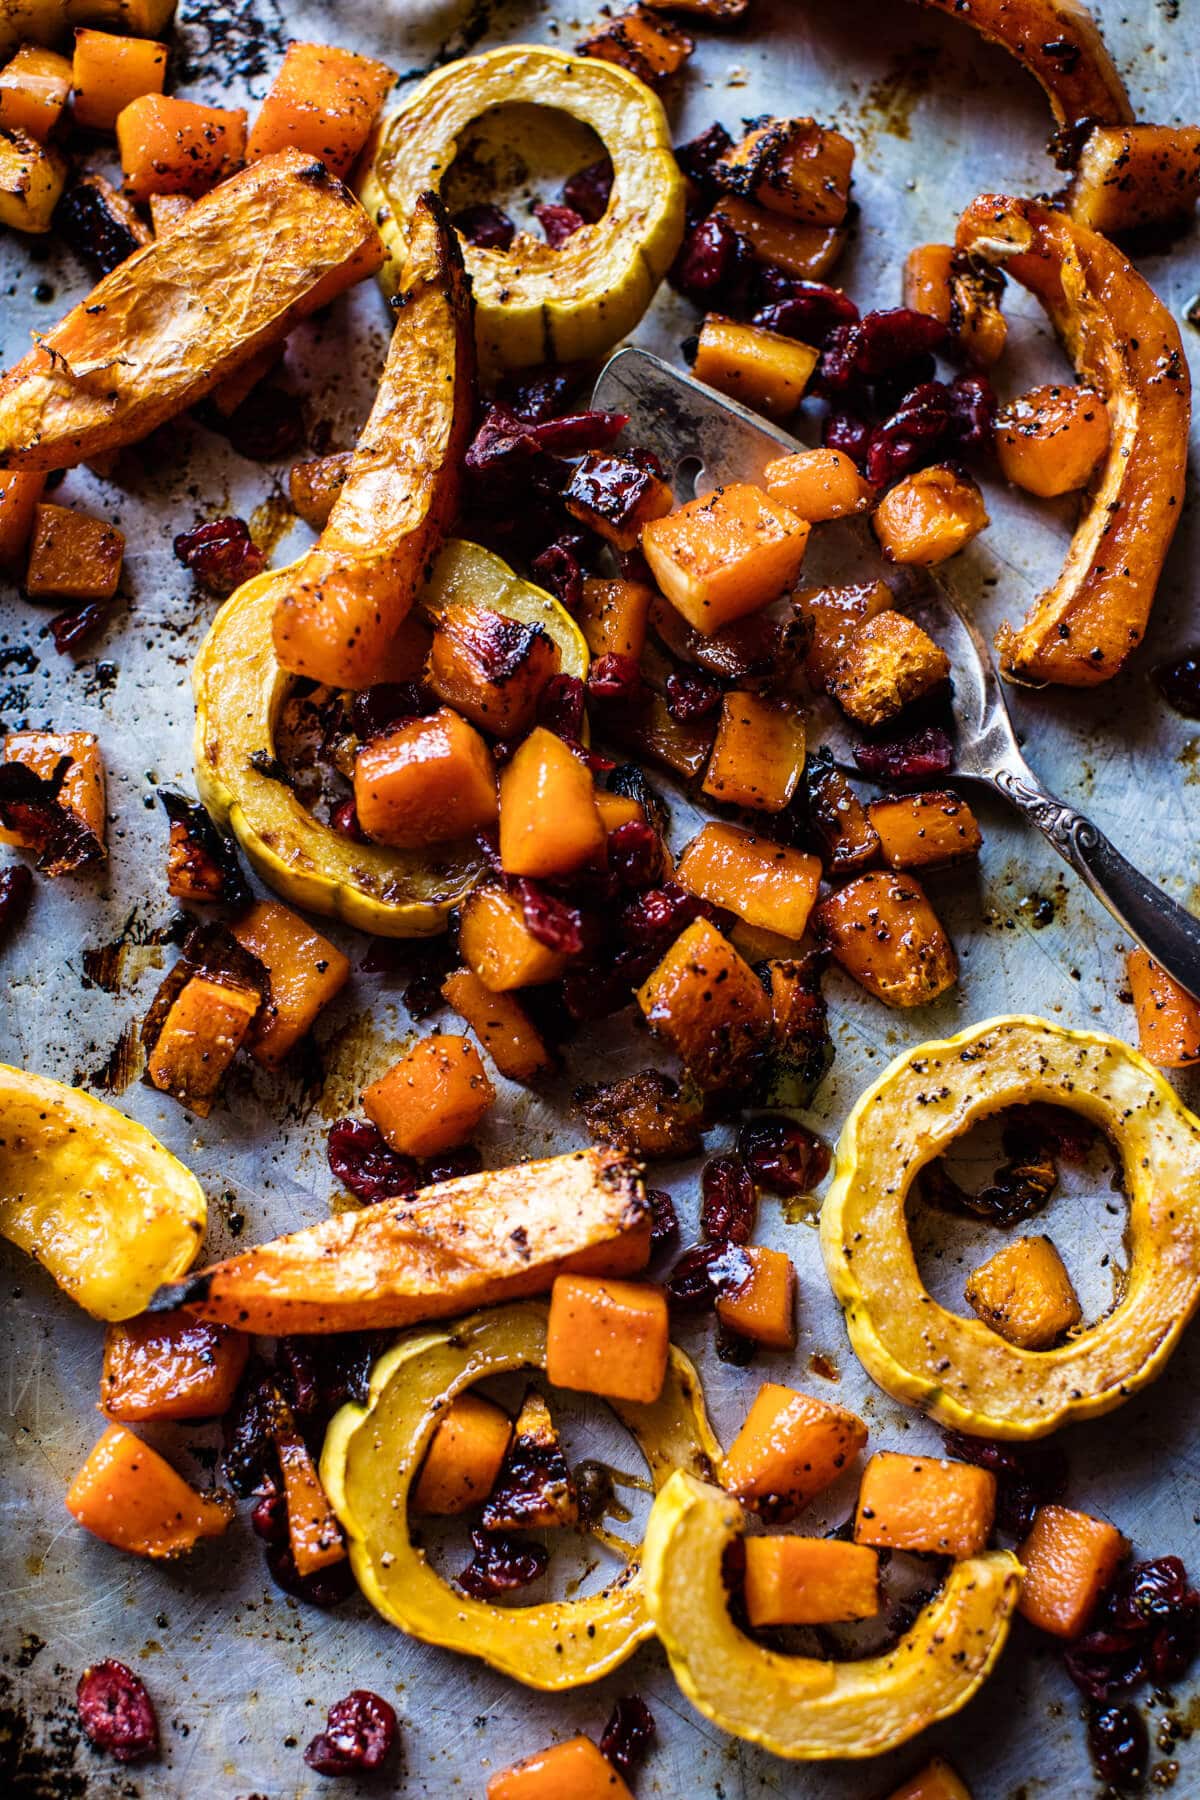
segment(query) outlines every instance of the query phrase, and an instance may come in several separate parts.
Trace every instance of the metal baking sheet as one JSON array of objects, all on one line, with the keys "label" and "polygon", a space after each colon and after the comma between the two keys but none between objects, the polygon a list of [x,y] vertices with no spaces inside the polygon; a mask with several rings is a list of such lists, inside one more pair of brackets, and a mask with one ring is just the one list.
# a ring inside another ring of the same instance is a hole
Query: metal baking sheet
[{"label": "metal baking sheet", "polygon": [[[3,1413],[0,1678],[13,1795],[308,1797],[327,1790],[300,1757],[331,1701],[358,1685],[391,1698],[403,1721],[404,1765],[391,1790],[435,1799],[481,1795],[489,1772],[573,1729],[598,1733],[616,1695],[638,1689],[654,1708],[661,1740],[638,1789],[645,1796],[881,1795],[936,1748],[952,1756],[981,1800],[1094,1795],[1078,1703],[1057,1662],[1020,1623],[996,1676],[963,1715],[877,1765],[790,1766],[717,1732],[686,1703],[654,1645],[596,1688],[549,1698],[396,1633],[357,1599],[333,1615],[302,1608],[270,1585],[257,1543],[242,1525],[181,1568],[151,1567],[93,1542],[66,1517],[62,1492],[99,1431],[95,1405],[101,1333],[17,1253],[1,1245],[0,1409]],[[308,539],[287,509],[281,470],[250,463],[184,419],[123,456],[108,478],[73,470],[58,497],[115,519],[129,539],[120,611],[100,643],[76,666],[54,654],[42,611],[0,588],[0,715],[5,726],[87,727],[100,735],[110,780],[110,861],[102,875],[38,884],[32,918],[4,959],[0,1055],[112,1097],[195,1168],[210,1195],[212,1254],[322,1218],[330,1198],[323,1130],[392,1057],[409,1029],[394,982],[359,972],[321,1024],[323,1085],[239,1069],[209,1120],[199,1121],[132,1079],[131,1035],[169,959],[159,783],[191,784],[189,665],[213,610],[171,556],[172,534],[218,512],[242,513],[282,562]],[[905,248],[949,233],[958,210],[980,191],[1053,187],[1043,96],[1009,60],[957,24],[897,3],[755,0],[751,30],[730,36],[705,33],[676,109],[677,135],[765,110],[818,113],[855,138],[861,225],[840,277],[864,305],[895,303]],[[900,1048],[998,1012],[1031,1008],[1058,1022],[1131,1034],[1118,931],[1042,844],[985,801],[980,871],[934,879],[935,898],[962,956],[962,983],[943,1003],[914,1014],[885,1012],[835,973],[828,982],[838,1057],[809,1121],[832,1139],[857,1093]],[[1030,761],[1180,900],[1200,905],[1200,729],[1163,709],[1148,678],[1151,665],[1194,633],[1190,575],[1198,554],[1194,478],[1146,644],[1111,688],[1012,697]],[[411,78],[458,51],[521,38],[571,45],[600,7],[396,0],[396,4],[183,0],[174,34],[174,72],[183,92],[251,104],[263,94],[288,37],[312,36],[381,55]],[[1189,1334],[1161,1382],[1106,1421],[1066,1432],[1074,1502],[1119,1520],[1143,1555],[1177,1551],[1200,1568],[1200,1456],[1194,1398],[1200,1379],[1200,1337]],[[824,1281],[812,1219],[792,1222],[768,1199],[760,1235],[793,1255],[801,1278],[799,1350],[738,1371],[715,1361],[707,1328],[681,1333],[702,1363],[710,1409],[726,1442],[763,1377],[784,1377],[864,1411],[876,1446],[937,1447],[936,1432],[874,1389],[854,1361]],[[348,445],[367,407],[386,338],[382,301],[369,285],[291,339],[286,378],[304,396],[313,443]],[[1057,568],[1069,528],[1069,504],[1017,503],[990,483],[993,528],[947,571],[953,588],[991,629]],[[1097,9],[1143,118],[1200,118],[1195,0],[1128,9],[1103,0]],[[123,1771],[80,1744],[69,1699],[83,1665],[114,1654],[141,1671],[158,1705],[165,1743],[161,1763]],[[567,1098],[574,1082],[648,1059],[624,1020],[589,1035],[548,1103],[505,1085],[484,1145],[492,1161],[579,1143]],[[0,356],[6,364],[88,286],[83,270],[64,250],[0,241]],[[1122,1256],[1122,1211],[1101,1175],[1054,1203],[1052,1230],[1091,1307],[1104,1309]],[[1000,376],[1007,392],[1064,367],[1035,306],[1013,294],[1014,350]],[[952,1304],[983,1240],[936,1222],[922,1232],[926,1279]],[[1196,234],[1141,267],[1179,318],[1200,285]],[[637,339],[669,355],[693,324],[690,311],[664,291]],[[196,1475],[211,1466],[215,1432],[175,1428],[161,1440]],[[1177,1759],[1176,1794],[1200,1794],[1200,1746],[1185,1739],[1153,1760]],[[696,1166],[666,1171],[689,1225],[696,1220]],[[851,1477],[813,1509],[816,1530],[846,1516]],[[1196,1701],[1181,1691],[1174,1710],[1186,1726],[1200,1720]],[[343,937],[357,965],[367,941]]]}]

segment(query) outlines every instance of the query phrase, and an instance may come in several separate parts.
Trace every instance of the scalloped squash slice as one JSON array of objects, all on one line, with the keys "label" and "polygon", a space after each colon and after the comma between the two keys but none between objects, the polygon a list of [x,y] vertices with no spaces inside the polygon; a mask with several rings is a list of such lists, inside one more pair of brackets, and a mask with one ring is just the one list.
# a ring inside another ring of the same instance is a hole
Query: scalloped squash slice
[{"label": "scalloped squash slice", "polygon": [[193,1260],[203,1239],[207,1217],[206,1199],[197,1179],[142,1126],[82,1091],[35,1074],[0,1064],[0,1232],[43,1266],[70,1297],[95,1317],[115,1322],[141,1313],[159,1284],[181,1277]]}]

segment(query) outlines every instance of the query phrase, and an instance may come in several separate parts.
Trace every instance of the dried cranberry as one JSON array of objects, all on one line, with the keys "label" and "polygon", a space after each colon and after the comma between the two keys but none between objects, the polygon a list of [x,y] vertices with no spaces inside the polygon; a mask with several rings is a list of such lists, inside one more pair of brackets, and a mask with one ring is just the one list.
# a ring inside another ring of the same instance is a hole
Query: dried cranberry
[{"label": "dried cranberry", "polygon": [[261,1365],[254,1364],[242,1383],[233,1408],[226,1414],[223,1423],[223,1466],[225,1477],[236,1494],[243,1496],[268,1493],[277,1487],[278,1463],[275,1440],[281,1417],[282,1398],[274,1378],[263,1371]]},{"label": "dried cranberry", "polygon": [[843,394],[856,386],[859,379],[856,357],[859,340],[860,321],[842,323],[834,327],[827,335],[816,373],[816,385],[819,391],[828,395]]},{"label": "dried cranberry", "polygon": [[468,1595],[480,1600],[489,1600],[502,1593],[514,1591],[532,1584],[544,1574],[549,1562],[548,1552],[539,1545],[527,1543],[510,1536],[473,1530],[471,1534],[474,1554],[471,1562],[457,1578],[458,1584]]},{"label": "dried cranberry", "polygon": [[253,542],[246,522],[239,518],[223,516],[174,537],[174,552],[177,559],[187,567],[201,585],[216,596],[226,597],[245,581],[261,573],[266,567],[264,555]]},{"label": "dried cranberry", "polygon": [[636,658],[617,652],[608,652],[591,663],[587,678],[587,694],[590,699],[609,704],[634,704],[643,697],[644,685],[640,667]]},{"label": "dried cranberry", "polygon": [[483,1163],[482,1154],[476,1146],[467,1144],[426,1162],[422,1172],[422,1185],[430,1186],[476,1174],[481,1170]]},{"label": "dried cranberry", "polygon": [[586,221],[580,213],[570,206],[551,202],[538,201],[534,204],[533,211],[541,226],[547,242],[553,248],[558,248],[585,225]]},{"label": "dried cranberry", "polygon": [[572,210],[586,223],[596,223],[602,218],[608,206],[612,188],[614,173],[611,158],[606,155],[568,177],[562,188],[560,197],[564,206]]},{"label": "dried cranberry", "polygon": [[125,1664],[113,1659],[106,1659],[85,1669],[77,1684],[76,1705],[82,1729],[93,1746],[123,1763],[139,1761],[157,1755],[159,1747],[159,1732],[156,1711],[144,1684]]},{"label": "dried cranberry", "polygon": [[339,834],[359,843],[365,843],[367,839],[359,821],[355,804],[353,798],[348,798],[337,805],[330,813],[330,827]]},{"label": "dried cranberry", "polygon": [[443,975],[441,968],[429,968],[418,971],[403,989],[402,999],[411,1019],[416,1022],[424,1020],[440,1009],[444,1001],[441,990]]},{"label": "dried cranberry", "polygon": [[854,329],[857,334],[854,353],[857,373],[865,379],[875,380],[917,356],[937,351],[948,336],[947,325],[930,315],[903,307],[866,312]]},{"label": "dried cranberry", "polygon": [[304,1751],[304,1762],[317,1773],[328,1776],[349,1776],[380,1768],[393,1751],[398,1731],[396,1715],[392,1707],[374,1692],[356,1689],[330,1707],[324,1732],[313,1738]]},{"label": "dried cranberry", "polygon": [[739,281],[747,278],[754,267],[755,259],[753,247],[722,215],[714,213],[704,219],[686,238],[672,271],[671,278],[677,289],[702,306],[729,294]]},{"label": "dried cranberry", "polygon": [[868,481],[878,485],[891,482],[933,457],[950,427],[950,393],[944,383],[927,380],[911,390],[896,411],[873,431],[868,445],[865,470]]},{"label": "dried cranberry", "polygon": [[535,435],[539,427],[519,417],[506,407],[495,403],[488,408],[464,456],[464,466],[476,504],[492,508],[512,509],[519,506],[526,515],[533,501],[535,512],[540,514],[543,503],[555,503],[568,475],[567,467],[547,452]]},{"label": "dried cranberry", "polygon": [[732,146],[732,140],[728,132],[720,122],[714,121],[698,136],[677,147],[674,152],[676,163],[691,180],[702,186],[715,185],[715,166],[719,160]]},{"label": "dried cranberry", "polygon": [[565,456],[579,455],[587,451],[604,449],[612,444],[629,422],[629,414],[588,409],[542,421],[531,428],[537,442],[543,449]]},{"label": "dried cranberry", "polygon": [[272,384],[257,386],[225,422],[224,431],[232,448],[246,459],[263,462],[277,462],[295,456],[304,445],[305,429],[303,406],[299,397]]},{"label": "dried cranberry", "polygon": [[286,1542],[288,1533],[286,1500],[283,1492],[272,1483],[257,1499],[249,1514],[251,1528],[260,1539],[272,1545],[279,1545]]},{"label": "dried cranberry", "polygon": [[873,432],[872,426],[858,414],[842,409],[833,409],[825,418],[822,433],[822,442],[826,447],[840,451],[851,458],[860,469],[864,469]]},{"label": "dried cranberry", "polygon": [[820,348],[836,326],[857,323],[859,316],[858,306],[841,290],[822,283],[789,278],[789,293],[759,309],[753,317],[752,323]]},{"label": "dried cranberry", "polygon": [[1101,1779],[1119,1788],[1140,1786],[1147,1769],[1149,1749],[1147,1729],[1142,1714],[1130,1705],[1103,1706],[1090,1714],[1088,1722],[1088,1740],[1095,1767]]},{"label": "dried cranberry", "polygon": [[886,416],[901,406],[906,397],[915,388],[931,382],[936,374],[936,359],[928,353],[923,353],[906,360],[887,373],[875,379],[871,385],[875,409]]},{"label": "dried cranberry", "polygon": [[1114,1624],[1121,1628],[1137,1628],[1148,1623],[1160,1623],[1170,1619],[1186,1605],[1189,1588],[1186,1568],[1179,1556],[1170,1555],[1139,1563],[1128,1568],[1115,1586],[1109,1612]]},{"label": "dried cranberry", "polygon": [[718,682],[700,672],[691,670],[675,670],[666,677],[664,696],[667,709],[673,719],[680,723],[687,723],[710,715],[719,708],[724,692]]},{"label": "dried cranberry", "polygon": [[1095,1143],[1099,1129],[1080,1114],[1065,1107],[1043,1102],[1036,1102],[1017,1110],[1027,1115],[1031,1125],[1053,1148],[1054,1153],[1060,1160],[1077,1164],[1085,1161]]},{"label": "dried cranberry", "polygon": [[631,820],[620,825],[608,835],[607,846],[609,867],[623,887],[646,888],[662,871],[662,843],[654,829],[645,821]]},{"label": "dried cranberry", "polygon": [[554,365],[509,376],[502,385],[498,395],[504,405],[522,421],[537,424],[562,415],[572,394],[581,386],[581,373],[575,367]]},{"label": "dried cranberry", "polygon": [[855,762],[862,772],[875,780],[924,779],[949,772],[954,763],[953,744],[948,732],[941,727],[928,726],[907,737],[881,742],[857,745],[854,749]]},{"label": "dried cranberry", "polygon": [[25,864],[15,864],[0,870],[0,944],[19,927],[27,912],[31,901],[33,889],[33,878],[30,869]]},{"label": "dried cranberry", "polygon": [[1193,1593],[1188,1597],[1193,1604],[1154,1633],[1150,1641],[1149,1672],[1156,1685],[1163,1686],[1176,1682],[1187,1672],[1195,1658],[1200,1637],[1200,1596]]},{"label": "dried cranberry", "polygon": [[992,441],[994,421],[997,405],[996,395],[988,378],[981,374],[959,375],[950,385],[950,422],[952,434],[962,450],[977,450],[989,447]]},{"label": "dried cranberry", "polygon": [[404,1197],[416,1192],[419,1185],[418,1169],[413,1159],[390,1149],[375,1125],[368,1121],[344,1117],[334,1122],[328,1133],[327,1156],[332,1175],[357,1199],[366,1204],[374,1204],[391,1197]]},{"label": "dried cranberry", "polygon": [[752,1273],[752,1265],[742,1246],[725,1243],[705,1243],[692,1246],[681,1255],[669,1273],[664,1285],[669,1305],[679,1312],[690,1313],[711,1310],[720,1294],[740,1288]]},{"label": "dried cranberry", "polygon": [[595,1021],[621,1011],[632,1002],[634,989],[649,975],[659,958],[654,950],[622,950],[601,964],[590,963],[577,965],[568,971],[562,983],[562,1001],[568,1015],[574,1022]]},{"label": "dried cranberry", "polygon": [[302,1602],[323,1609],[330,1609],[345,1602],[357,1590],[348,1557],[308,1575],[301,1575],[295,1563],[290,1543],[286,1541],[278,1545],[268,1545],[266,1552],[266,1564],[272,1578],[280,1588]]},{"label": "dried cranberry", "polygon": [[579,677],[560,673],[550,679],[539,698],[537,713],[537,722],[561,737],[579,740],[584,720],[584,687]]},{"label": "dried cranberry", "polygon": [[92,601],[76,608],[60,613],[50,620],[49,628],[57,653],[64,654],[72,652],[80,647],[101,628],[110,616],[111,606],[107,601]]},{"label": "dried cranberry", "polygon": [[355,693],[350,706],[350,721],[355,734],[365,742],[435,710],[436,703],[425,688],[417,682],[379,684]]},{"label": "dried cranberry", "polygon": [[755,1181],[775,1193],[786,1196],[810,1192],[823,1180],[830,1166],[831,1153],[823,1141],[801,1124],[783,1115],[763,1114],[748,1120],[740,1130],[737,1143],[738,1151],[747,1164]]},{"label": "dried cranberry", "polygon": [[717,924],[721,916],[710,904],[689,893],[674,882],[669,882],[643,892],[623,910],[618,922],[618,933],[632,945],[658,951],[665,950],[686,926],[702,915]]},{"label": "dried cranberry", "polygon": [[757,1195],[749,1167],[738,1154],[724,1154],[712,1158],[704,1164],[701,1179],[701,1229],[704,1239],[710,1243],[746,1245],[751,1239],[757,1216]]},{"label": "dried cranberry", "polygon": [[638,1695],[618,1698],[600,1740],[600,1752],[626,1782],[630,1781],[643,1762],[656,1735],[655,1721],[647,1705]]},{"label": "dried cranberry", "polygon": [[757,1341],[734,1330],[719,1319],[714,1343],[715,1353],[719,1361],[733,1367],[746,1367],[753,1361],[758,1349]]},{"label": "dried cranberry", "polygon": [[582,555],[586,540],[580,533],[564,533],[532,559],[531,572],[536,580],[547,588],[571,614],[575,614],[582,603],[584,574]]},{"label": "dried cranberry", "polygon": [[521,903],[525,927],[538,942],[564,955],[576,955],[583,947],[582,915],[578,910],[530,879],[520,878],[516,884],[516,891]]},{"label": "dried cranberry", "polygon": [[671,1195],[665,1190],[651,1188],[646,1191],[651,1210],[651,1253],[655,1253],[678,1235],[679,1222]]},{"label": "dried cranberry", "polygon": [[1200,719],[1200,649],[1190,650],[1174,661],[1158,665],[1152,672],[1153,679],[1166,704],[1185,718]]},{"label": "dried cranberry", "polygon": [[1143,1633],[1116,1633],[1093,1629],[1074,1642],[1064,1655],[1064,1665],[1071,1680],[1084,1695],[1095,1702],[1102,1702],[1139,1685],[1147,1676],[1146,1643]]},{"label": "dried cranberry", "polygon": [[490,202],[477,202],[463,208],[453,216],[452,223],[462,236],[475,246],[506,251],[511,246],[516,230],[513,220],[498,206]]}]

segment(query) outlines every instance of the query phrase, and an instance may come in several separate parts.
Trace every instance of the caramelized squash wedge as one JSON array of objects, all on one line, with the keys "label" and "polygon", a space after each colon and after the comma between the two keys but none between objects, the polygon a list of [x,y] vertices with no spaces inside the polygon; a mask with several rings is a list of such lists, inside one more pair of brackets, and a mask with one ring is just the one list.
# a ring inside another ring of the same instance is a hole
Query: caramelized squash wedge
[{"label": "caramelized squash wedge", "polygon": [[960,1561],[899,1642],[881,1655],[846,1662],[768,1651],[742,1633],[732,1619],[723,1572],[724,1553],[745,1529],[745,1511],[736,1499],[681,1469],[661,1490],[652,1508],[644,1550],[647,1606],[678,1683],[693,1705],[720,1728],[792,1760],[860,1759],[882,1754],[962,1708],[988,1678],[1004,1646],[1021,1587],[1021,1566],[1010,1551],[992,1551]]},{"label": "caramelized squash wedge", "polygon": [[[442,1329],[408,1334],[374,1366],[367,1406],[347,1405],[335,1415],[326,1436],[320,1467],[322,1481],[347,1536],[354,1573],[366,1597],[385,1618],[413,1637],[477,1658],[532,1688],[563,1691],[598,1679],[625,1661],[654,1630],[645,1608],[639,1548],[604,1588],[582,1598],[512,1607],[489,1605],[450,1588],[411,1539],[407,1501],[428,1444],[447,1406],[485,1377],[545,1366],[547,1317],[545,1307],[525,1304],[480,1313]],[[664,1388],[653,1404],[612,1403],[615,1413],[637,1441],[657,1489],[680,1467],[704,1475],[721,1452],[706,1418],[698,1376],[685,1356],[672,1347]]]},{"label": "caramelized squash wedge", "polygon": [[203,1239],[207,1216],[205,1196],[196,1178],[141,1125],[81,1091],[36,1074],[0,1065],[0,1233],[33,1257],[71,1298],[95,1317],[109,1321],[129,1319],[142,1312],[157,1286],[184,1275]]},{"label": "caramelized squash wedge", "polygon": [[538,167],[540,134],[558,130],[552,112],[542,126],[539,109],[561,107],[599,136],[614,165],[610,202],[600,220],[583,226],[556,248],[521,231],[508,249],[462,244],[476,303],[476,339],[483,372],[555,361],[587,360],[601,356],[636,326],[677,252],[684,228],[685,184],[671,151],[669,126],[660,100],[638,77],[610,62],[576,56],[541,45],[509,45],[455,61],[429,75],[379,127],[373,161],[360,187],[363,204],[378,224],[392,257],[380,276],[386,293],[395,293],[405,277],[407,228],[421,194],[444,183],[464,138],[475,126],[503,139],[507,126],[526,165]]},{"label": "caramelized squash wedge", "polygon": [[66,468],[138,440],[197,401],[265,346],[281,342],[293,325],[378,268],[384,250],[375,229],[345,187],[309,156],[289,150],[243,171],[197,202],[175,228],[124,260],[0,379],[0,468]]},{"label": "caramelized squash wedge", "polygon": [[[889,1393],[961,1432],[1010,1440],[1034,1439],[1071,1422],[1108,1412],[1160,1375],[1200,1299],[1200,1125],[1161,1075],[1130,1047],[1101,1033],[1065,1030],[1034,1017],[1015,1015],[983,1021],[947,1040],[925,1043],[902,1054],[858,1100],[839,1139],[834,1181],[821,1210],[824,1261],[855,1351],[874,1380]],[[978,1119],[1013,1105],[1042,1100],[1076,1109],[1108,1135],[1119,1152],[1129,1195],[1129,1267],[1111,1312],[1055,1348],[1032,1351],[1007,1342],[981,1322],[947,1311],[926,1291],[918,1271],[905,1220],[906,1198],[917,1173]]]},{"label": "caramelized squash wedge", "polygon": [[1004,626],[996,638],[1003,672],[1013,681],[1089,686],[1111,679],[1144,636],[1158,578],[1182,509],[1190,411],[1190,381],[1178,325],[1151,288],[1107,239],[1038,202],[987,194],[974,201],[961,216],[957,233],[958,249],[1001,266],[1040,300],[1068,352],[1080,382],[1099,391],[1107,404],[1111,427],[1109,448],[1094,477],[1062,571],[1056,583],[1040,595],[1020,629]]},{"label": "caramelized squash wedge", "polygon": [[168,25],[175,11],[176,0],[18,0],[7,0],[0,12],[0,53],[15,49],[22,40],[51,45],[63,40],[73,26],[99,26],[129,35],[157,37]]},{"label": "caramelized squash wedge", "polygon": [[1059,126],[1071,127],[1086,119],[1108,123],[1131,123],[1135,115],[1125,87],[1104,43],[1099,27],[1081,0],[973,0],[965,8],[961,0],[915,0],[924,9],[945,13],[968,24],[987,40],[1007,50],[1025,66],[1044,89]]}]

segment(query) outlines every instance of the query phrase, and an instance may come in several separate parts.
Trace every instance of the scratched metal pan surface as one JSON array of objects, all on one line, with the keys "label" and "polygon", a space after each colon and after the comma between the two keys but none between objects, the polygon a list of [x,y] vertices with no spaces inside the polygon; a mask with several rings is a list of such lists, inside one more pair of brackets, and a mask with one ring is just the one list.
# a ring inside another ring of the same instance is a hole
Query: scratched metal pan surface
[{"label": "scratched metal pan surface", "polygon": [[[489,1772],[574,1729],[598,1733],[617,1694],[640,1690],[658,1719],[659,1744],[639,1787],[644,1796],[882,1795],[935,1748],[952,1756],[980,1800],[1095,1795],[1077,1700],[1058,1663],[1020,1623],[992,1682],[961,1716],[877,1765],[790,1766],[718,1732],[689,1707],[653,1644],[596,1688],[550,1698],[395,1632],[356,1599],[331,1615],[303,1608],[273,1587],[245,1523],[183,1567],[150,1567],[87,1538],[65,1515],[62,1492],[95,1438],[101,1332],[15,1251],[1,1245],[0,1410],[3,1414],[0,1684],[18,1795],[302,1798],[327,1791],[300,1756],[332,1701],[356,1685],[389,1697],[403,1720],[404,1768],[393,1791],[431,1797],[481,1796]],[[144,1122],[197,1172],[209,1193],[214,1255],[323,1217],[330,1198],[323,1134],[410,1031],[395,984],[360,971],[321,1024],[322,1084],[240,1071],[207,1121],[195,1119],[139,1082],[131,1035],[169,959],[160,783],[191,785],[189,665],[213,610],[171,556],[172,534],[220,511],[249,517],[281,563],[308,540],[287,509],[281,470],[246,461],[185,419],[101,480],[82,469],[67,475],[58,497],[116,520],[128,537],[121,611],[99,645],[76,665],[55,655],[38,609],[0,590],[0,711],[5,725],[84,727],[99,733],[110,776],[110,860],[103,876],[39,884],[32,916],[3,963],[2,1058],[86,1086]],[[730,37],[706,34],[677,106],[678,133],[764,111],[817,113],[855,138],[860,227],[841,277],[863,305],[896,304],[905,248],[949,235],[958,210],[979,191],[1049,189],[1048,110],[1033,82],[964,27],[898,3],[754,0],[752,30]],[[856,1095],[900,1049],[1002,1011],[1034,1010],[1064,1024],[1132,1034],[1118,930],[1034,837],[985,800],[981,867],[932,882],[962,958],[962,982],[941,1004],[912,1014],[885,1012],[835,972],[828,981],[838,1058],[809,1120],[832,1139]],[[1200,735],[1157,702],[1148,671],[1196,629],[1188,608],[1197,541],[1194,479],[1146,644],[1119,682],[1095,692],[1013,695],[1029,758],[1049,783],[1090,810],[1121,848],[1182,901],[1198,903]],[[587,5],[374,3],[182,2],[173,43],[182,91],[251,104],[262,95],[289,36],[314,36],[385,57],[409,78],[458,51],[521,38],[571,45],[592,15]],[[1074,1503],[1117,1519],[1143,1555],[1176,1551],[1200,1567],[1200,1336],[1191,1332],[1160,1383],[1105,1420],[1066,1433]],[[872,1388],[850,1351],[821,1268],[814,1222],[766,1201],[760,1235],[796,1259],[801,1285],[799,1349],[740,1370],[716,1361],[706,1327],[682,1332],[702,1366],[711,1415],[726,1442],[764,1376],[790,1380],[863,1411],[876,1446],[938,1447],[934,1429]],[[294,335],[285,365],[318,442],[347,445],[365,412],[386,341],[383,303],[371,285]],[[952,587],[990,631],[1056,569],[1068,534],[1069,505],[1019,503],[989,483],[993,528],[947,571]],[[1167,121],[1200,117],[1195,4],[1123,8],[1106,0],[1099,10],[1141,117]],[[111,1654],[142,1672],[159,1707],[164,1757],[150,1768],[119,1770],[79,1743],[69,1699],[85,1663]],[[621,1021],[572,1051],[565,1079],[547,1102],[506,1086],[483,1146],[492,1162],[578,1144],[568,1096],[575,1082],[645,1063],[648,1049]],[[1093,1317],[1108,1306],[1124,1255],[1122,1208],[1097,1172],[1054,1201],[1052,1230]],[[6,364],[87,285],[68,253],[0,242],[0,354]],[[939,1298],[960,1306],[964,1272],[995,1244],[937,1219],[922,1226],[922,1269]],[[1018,292],[1011,298],[1014,350],[1000,377],[1008,393],[1064,368],[1040,315]],[[1200,284],[1196,233],[1143,270],[1180,319]],[[673,356],[694,316],[664,292],[637,340]],[[177,1429],[163,1443],[197,1479],[212,1465],[214,1431]],[[1177,1793],[1200,1795],[1200,1744],[1185,1741],[1153,1759],[1178,1758]],[[666,1170],[689,1227],[696,1223],[697,1167]],[[813,1509],[817,1532],[847,1516],[850,1480]],[[691,828],[687,806],[675,804],[676,840]],[[343,937],[357,965],[366,941]]]}]

